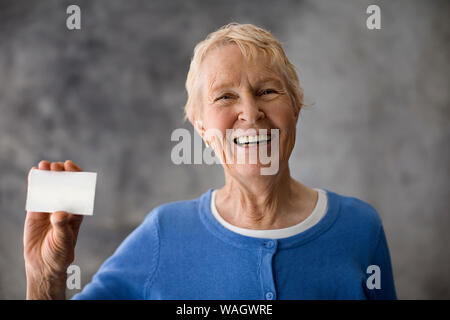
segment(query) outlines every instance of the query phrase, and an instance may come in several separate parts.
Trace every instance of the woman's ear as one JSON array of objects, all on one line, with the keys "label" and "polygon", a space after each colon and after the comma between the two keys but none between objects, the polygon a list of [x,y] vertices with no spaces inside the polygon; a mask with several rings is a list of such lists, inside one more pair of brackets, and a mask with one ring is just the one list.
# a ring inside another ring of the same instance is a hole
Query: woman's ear
[{"label": "woman's ear", "polygon": [[205,143],[206,147],[208,147],[210,146],[209,142],[206,138],[205,135],[205,131],[206,131],[201,120],[199,120],[193,119],[193,123],[194,127],[200,136],[201,136]]},{"label": "woman's ear", "polygon": [[201,120],[193,119],[192,123],[193,123],[194,128],[195,128],[199,135],[203,137],[204,131],[204,129],[203,124]]},{"label": "woman's ear", "polygon": [[298,122],[298,120],[302,107],[303,106],[298,107],[296,105],[294,110],[295,118],[296,122]]}]

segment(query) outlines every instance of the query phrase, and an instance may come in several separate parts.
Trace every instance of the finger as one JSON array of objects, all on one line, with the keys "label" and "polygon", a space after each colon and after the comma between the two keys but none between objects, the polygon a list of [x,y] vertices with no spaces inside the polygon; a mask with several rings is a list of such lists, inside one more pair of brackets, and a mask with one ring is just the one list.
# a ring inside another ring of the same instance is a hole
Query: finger
[{"label": "finger", "polygon": [[73,233],[73,245],[75,246],[77,242],[78,234],[80,227],[81,224],[84,216],[82,215],[71,214],[69,217],[69,225],[71,226]]},{"label": "finger", "polygon": [[84,216],[83,215],[75,214],[70,214],[68,218],[68,221],[70,225],[74,228],[74,230],[78,228],[80,226]]},{"label": "finger", "polygon": [[52,162],[50,165],[50,169],[53,171],[62,171],[64,170],[64,166],[62,162]]},{"label": "finger", "polygon": [[82,171],[82,168],[77,165],[70,160],[66,160],[64,163],[64,170],[67,171]]},{"label": "finger", "polygon": [[36,221],[48,220],[50,215],[49,212],[39,212],[27,211],[26,216],[26,222],[27,220],[34,221],[38,220]]},{"label": "finger", "polygon": [[66,225],[68,222],[69,215],[67,212],[63,211],[56,211],[51,214],[51,221],[52,225]]},{"label": "finger", "polygon": [[41,160],[43,161],[40,161],[38,165],[38,169],[43,170],[50,170],[50,162],[46,160]]},{"label": "finger", "polygon": [[63,211],[56,211],[58,212],[53,212],[50,217],[50,221],[54,230],[56,238],[66,243],[68,235],[67,230],[68,232],[68,221],[69,215],[67,212]]},{"label": "finger", "polygon": [[30,239],[33,239],[33,234],[35,234],[37,230],[41,230],[48,226],[50,214],[47,212],[37,212],[27,211],[25,220],[24,225],[23,242],[25,247],[29,243]]}]

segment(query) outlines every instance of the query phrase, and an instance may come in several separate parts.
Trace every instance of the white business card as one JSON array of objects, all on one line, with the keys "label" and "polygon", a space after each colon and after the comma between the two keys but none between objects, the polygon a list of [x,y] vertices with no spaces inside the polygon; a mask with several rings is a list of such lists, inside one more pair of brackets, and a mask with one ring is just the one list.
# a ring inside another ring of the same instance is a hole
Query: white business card
[{"label": "white business card", "polygon": [[26,211],[45,212],[65,211],[69,213],[87,215],[93,215],[95,192],[97,173],[91,172],[80,172],[56,171],[32,169],[28,178],[28,187],[26,205]]}]

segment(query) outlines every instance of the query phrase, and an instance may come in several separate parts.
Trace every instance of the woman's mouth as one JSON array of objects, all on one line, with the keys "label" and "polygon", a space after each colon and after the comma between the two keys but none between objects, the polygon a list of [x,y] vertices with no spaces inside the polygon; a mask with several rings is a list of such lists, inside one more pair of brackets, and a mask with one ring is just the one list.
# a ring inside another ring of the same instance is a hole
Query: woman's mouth
[{"label": "woman's mouth", "polygon": [[259,135],[253,135],[243,136],[237,137],[233,139],[234,143],[238,145],[239,146],[244,146],[257,145],[263,143],[267,143],[271,141],[271,136],[267,134],[261,134]]}]

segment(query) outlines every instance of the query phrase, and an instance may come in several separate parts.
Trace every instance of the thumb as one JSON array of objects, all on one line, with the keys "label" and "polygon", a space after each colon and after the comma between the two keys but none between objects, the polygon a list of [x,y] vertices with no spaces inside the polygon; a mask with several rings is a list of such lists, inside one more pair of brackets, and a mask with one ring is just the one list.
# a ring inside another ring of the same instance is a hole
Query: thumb
[{"label": "thumb", "polygon": [[50,219],[54,231],[55,239],[53,240],[57,241],[56,245],[66,245],[66,244],[71,242],[70,234],[69,229],[69,214],[64,211],[58,211],[53,213],[52,212]]}]

